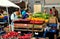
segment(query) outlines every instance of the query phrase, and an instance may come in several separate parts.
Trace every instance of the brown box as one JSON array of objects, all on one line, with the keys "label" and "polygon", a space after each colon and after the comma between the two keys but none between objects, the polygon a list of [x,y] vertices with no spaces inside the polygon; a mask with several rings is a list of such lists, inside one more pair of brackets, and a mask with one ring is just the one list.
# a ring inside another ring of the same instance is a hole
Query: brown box
[{"label": "brown box", "polygon": [[50,17],[49,19],[49,23],[56,23],[57,22],[57,18],[55,17]]}]

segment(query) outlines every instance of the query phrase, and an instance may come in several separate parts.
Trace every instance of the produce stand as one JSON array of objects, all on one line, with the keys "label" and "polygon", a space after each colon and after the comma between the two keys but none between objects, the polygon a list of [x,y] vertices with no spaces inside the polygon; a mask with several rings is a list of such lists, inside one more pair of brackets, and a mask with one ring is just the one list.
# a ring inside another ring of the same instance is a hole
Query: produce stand
[{"label": "produce stand", "polygon": [[[15,20],[14,22],[15,30],[24,31],[31,31],[33,35],[35,31],[36,32],[44,32],[39,29],[41,29],[45,28],[43,27],[44,25],[43,26],[44,22],[36,23],[32,22],[31,24],[31,20],[25,19],[18,19],[20,20]],[[16,26],[19,26],[17,27],[21,29],[17,29],[16,30]],[[20,27],[22,23],[23,26],[21,27]],[[26,26],[24,27],[24,23]],[[40,28],[40,26],[41,26],[41,27]]]},{"label": "produce stand", "polygon": [[30,32],[28,31],[32,32],[32,33],[34,37],[35,32],[43,32],[43,31],[45,27],[46,23],[48,23],[48,18],[51,16],[48,14],[43,13],[45,14],[42,13],[38,13],[36,14],[31,15],[33,16],[29,16],[29,18],[23,19],[19,19],[14,21],[14,26],[15,30],[19,31],[17,30],[22,31],[27,31]]},{"label": "produce stand", "polygon": [[[50,26],[46,24],[49,23],[49,21],[51,21],[50,19],[50,17],[46,19],[45,18],[39,18],[39,17],[36,17],[36,18],[26,18],[26,19],[22,19],[21,17],[20,19],[14,20],[14,29],[15,31],[24,31],[24,34],[25,34],[25,31],[29,32],[29,33],[32,32],[33,36],[34,36],[34,34],[36,34],[39,33],[39,35],[41,34],[39,32],[43,32],[44,28],[46,28],[46,26]],[[51,24],[50,25],[52,24],[54,26],[56,25],[54,23],[56,23],[56,22],[54,22],[54,20],[53,19],[54,19],[54,16],[52,20],[53,21],[53,23],[50,22]],[[56,36],[56,34],[55,35]],[[52,18],[52,17],[51,17]],[[56,20],[55,20],[56,21]]]}]

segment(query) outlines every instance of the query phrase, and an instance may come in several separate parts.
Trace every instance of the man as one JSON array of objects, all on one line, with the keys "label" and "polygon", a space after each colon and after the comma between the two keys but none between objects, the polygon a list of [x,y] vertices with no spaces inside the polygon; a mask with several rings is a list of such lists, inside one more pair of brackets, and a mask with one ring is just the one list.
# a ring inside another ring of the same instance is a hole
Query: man
[{"label": "man", "polygon": [[20,10],[16,10],[15,12],[11,14],[11,28],[13,32],[14,30],[14,25],[13,21],[18,19],[18,15],[20,14],[19,11]]}]

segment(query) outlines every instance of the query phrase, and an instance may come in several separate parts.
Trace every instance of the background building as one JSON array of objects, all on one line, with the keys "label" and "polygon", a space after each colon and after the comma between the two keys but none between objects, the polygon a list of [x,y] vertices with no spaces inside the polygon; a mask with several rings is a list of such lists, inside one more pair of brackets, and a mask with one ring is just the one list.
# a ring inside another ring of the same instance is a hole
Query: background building
[{"label": "background building", "polygon": [[39,11],[43,11],[44,7],[49,11],[49,9],[53,6],[55,6],[58,10],[60,13],[60,0],[9,0],[15,3],[19,3],[21,1],[25,1],[27,5],[28,2],[29,8],[31,11],[32,12],[38,11],[36,9],[40,8],[38,9],[41,9]]},{"label": "background building", "polygon": [[48,11],[49,9],[49,8],[53,7],[54,5],[59,12],[60,14],[60,0],[45,0],[45,9],[46,7]]}]

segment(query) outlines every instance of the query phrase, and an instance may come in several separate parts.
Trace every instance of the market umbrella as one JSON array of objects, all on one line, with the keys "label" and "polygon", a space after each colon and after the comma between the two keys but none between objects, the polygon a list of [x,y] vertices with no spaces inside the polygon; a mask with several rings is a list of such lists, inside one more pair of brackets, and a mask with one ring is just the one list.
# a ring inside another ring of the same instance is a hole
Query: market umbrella
[{"label": "market umbrella", "polygon": [[[9,22],[9,16],[8,11],[8,7],[13,7],[21,9],[20,8],[20,7],[13,3],[8,0],[0,0],[0,6],[2,7],[6,7],[7,14],[8,16],[8,24]],[[10,30],[10,25],[9,28]],[[12,29],[12,31],[13,31],[13,30]]]},{"label": "market umbrella", "polygon": [[21,8],[8,0],[0,0],[0,6],[5,7],[12,7]]}]

